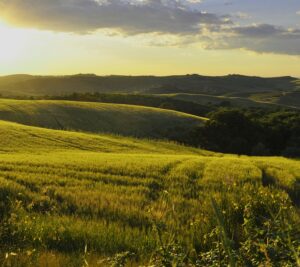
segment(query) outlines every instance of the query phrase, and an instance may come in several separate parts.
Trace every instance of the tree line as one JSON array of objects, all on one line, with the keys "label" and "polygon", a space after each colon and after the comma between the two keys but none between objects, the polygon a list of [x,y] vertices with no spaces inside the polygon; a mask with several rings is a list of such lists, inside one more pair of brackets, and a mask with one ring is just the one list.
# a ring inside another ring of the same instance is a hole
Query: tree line
[{"label": "tree line", "polygon": [[228,153],[252,155],[264,156],[273,155],[281,155],[289,157],[300,157],[300,112],[296,111],[282,110],[274,110],[274,111],[259,109],[250,109],[246,110],[242,109],[237,109],[221,108],[208,114],[210,119],[203,127],[199,127],[191,133],[190,141],[190,145],[197,146],[210,150]]}]

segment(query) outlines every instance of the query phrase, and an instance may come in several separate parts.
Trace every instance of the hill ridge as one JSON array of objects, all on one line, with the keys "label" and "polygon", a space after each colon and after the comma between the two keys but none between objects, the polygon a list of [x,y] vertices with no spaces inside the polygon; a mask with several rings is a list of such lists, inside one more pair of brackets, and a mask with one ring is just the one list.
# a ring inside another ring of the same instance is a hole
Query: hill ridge
[{"label": "hill ridge", "polygon": [[54,100],[18,100],[0,99],[0,120],[10,121],[33,126],[56,129],[70,130],[99,133],[112,133],[126,136],[130,136],[146,138],[165,139],[177,140],[186,135],[194,128],[203,124],[206,118],[196,116],[176,111],[131,105],[88,102],[81,102]]},{"label": "hill ridge", "polygon": [[233,74],[222,76],[206,76],[195,74],[160,76],[147,75],[141,76],[112,75],[104,76],[100,76],[93,74],[82,74],[54,76],[40,76],[19,74],[21,75],[0,76],[0,93],[6,96],[17,96],[24,95],[31,96],[58,95],[76,92],[96,92],[105,93],[119,92],[130,93],[134,92],[143,93],[147,92],[152,93],[184,93],[207,93],[215,95],[221,95],[227,93],[235,93],[259,91],[283,91],[285,90],[292,91],[298,86],[294,83],[299,79],[288,76],[278,77],[265,77],[249,76]]}]

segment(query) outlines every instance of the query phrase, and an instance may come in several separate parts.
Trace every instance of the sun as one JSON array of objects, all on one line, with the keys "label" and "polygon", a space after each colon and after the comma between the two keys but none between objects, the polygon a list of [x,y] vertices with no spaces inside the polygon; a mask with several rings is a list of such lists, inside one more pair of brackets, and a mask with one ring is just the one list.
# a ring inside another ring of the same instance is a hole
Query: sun
[{"label": "sun", "polygon": [[26,32],[20,29],[15,28],[11,27],[0,21],[0,64],[4,62],[11,61],[16,59],[20,57],[23,53],[27,52],[25,50],[25,46],[27,39]]}]

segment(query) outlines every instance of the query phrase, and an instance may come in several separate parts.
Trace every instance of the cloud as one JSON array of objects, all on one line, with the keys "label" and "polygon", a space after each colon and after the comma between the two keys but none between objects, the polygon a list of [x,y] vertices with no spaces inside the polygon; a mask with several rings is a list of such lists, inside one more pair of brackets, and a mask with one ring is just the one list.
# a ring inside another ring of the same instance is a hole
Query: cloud
[{"label": "cloud", "polygon": [[234,27],[228,30],[228,33],[224,35],[218,37],[220,40],[214,43],[214,48],[224,49],[245,49],[261,53],[272,53],[294,55],[300,56],[300,29],[286,29],[281,27],[277,27],[273,25],[265,24],[254,25],[241,27]]},{"label": "cloud", "polygon": [[179,46],[179,47],[191,45],[197,46],[206,49],[240,49],[252,51],[259,53],[267,53],[291,55],[296,56],[300,56],[300,30],[296,29],[287,29],[266,24],[260,24],[256,25],[244,26],[245,27],[230,25],[224,25],[215,29],[211,27],[207,27],[202,30],[201,34],[181,36],[177,37],[168,36],[167,38],[155,38],[154,36],[150,39],[149,43],[153,45],[164,46]]},{"label": "cloud", "polygon": [[295,13],[298,15],[300,15],[300,10]]},{"label": "cloud", "polygon": [[248,14],[244,12],[238,12],[234,14],[237,18],[242,19],[251,19],[251,15]]},{"label": "cloud", "polygon": [[235,33],[241,36],[256,38],[268,38],[266,37],[282,34],[286,31],[285,30],[278,27],[273,26],[275,25],[265,24],[257,24],[259,25],[255,25],[240,27],[236,27],[232,29],[234,33]]},{"label": "cloud", "polygon": [[169,0],[165,1],[161,0],[134,1],[110,0],[105,0],[101,1],[97,0],[42,0],[38,1],[34,0],[5,0],[0,2],[0,16],[5,18],[12,23],[19,25],[32,27],[56,31],[68,32],[85,33],[101,29],[114,29],[128,35],[143,33],[150,33],[154,32],[180,34],[185,34],[198,33],[201,29],[201,25],[205,24],[218,25],[228,23],[228,21],[213,14],[202,12],[196,9],[191,9],[175,0]]},{"label": "cloud", "polygon": [[[144,40],[150,45],[165,46],[183,46],[196,45],[206,49],[246,49],[261,53],[272,53],[294,55],[300,55],[300,29],[289,29],[269,24],[240,25],[233,20],[237,16],[218,15],[201,11],[201,0],[38,0],[0,0],[0,17],[12,24],[24,27],[36,28],[61,32],[72,32],[78,34],[85,34],[100,30],[111,33],[118,33],[128,37],[133,36],[137,41]],[[239,18],[251,18],[245,13],[240,12],[236,14]],[[224,3],[229,6],[233,3],[228,1]]]}]

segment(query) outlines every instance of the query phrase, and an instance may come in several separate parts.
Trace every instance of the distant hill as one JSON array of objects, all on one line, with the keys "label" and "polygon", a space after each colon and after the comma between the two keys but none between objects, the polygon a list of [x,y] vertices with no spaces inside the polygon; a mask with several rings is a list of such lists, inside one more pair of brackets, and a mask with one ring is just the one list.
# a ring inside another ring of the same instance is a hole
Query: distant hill
[{"label": "distant hill", "polygon": [[260,102],[266,102],[278,105],[300,108],[300,89],[299,91],[285,92],[268,92],[257,94],[253,94],[249,96],[249,99]]},{"label": "distant hill", "polygon": [[98,133],[108,133],[147,138],[179,140],[189,133],[195,127],[201,125],[207,119],[178,112],[154,108],[126,105],[81,102],[63,101],[0,100],[0,120],[4,120],[34,126],[64,130],[71,130]]},{"label": "distant hill", "polygon": [[277,103],[282,104],[286,104],[294,106],[300,107],[300,91],[296,92],[292,92],[284,94],[280,97],[279,98],[276,102]]},{"label": "distant hill", "polygon": [[197,75],[184,75],[159,77],[155,76],[98,76],[90,74],[84,75],[62,76],[42,76],[16,75],[0,77],[0,94],[7,96],[18,96],[23,95],[30,96],[53,95],[62,95],[77,92],[81,93],[86,92],[113,93],[136,93],[159,94],[181,93],[200,94],[236,96],[247,93],[292,91],[297,90],[296,78],[285,76],[287,77],[266,78],[237,75],[219,76],[214,77]]},{"label": "distant hill", "polygon": [[[240,108],[250,108],[254,107],[259,108],[267,108],[272,109],[281,107],[286,108],[295,108],[300,107],[300,90],[299,92],[281,93],[276,94],[281,96],[276,100],[264,99],[263,97],[259,98],[254,94],[252,99],[251,97],[247,98],[243,97],[225,96],[216,96],[201,94],[185,94],[181,93],[175,94],[164,94],[159,96],[171,98],[173,100],[179,100],[201,105],[202,106],[208,106],[206,105],[215,106],[231,107]],[[273,93],[265,93],[261,95],[269,95]]]}]

